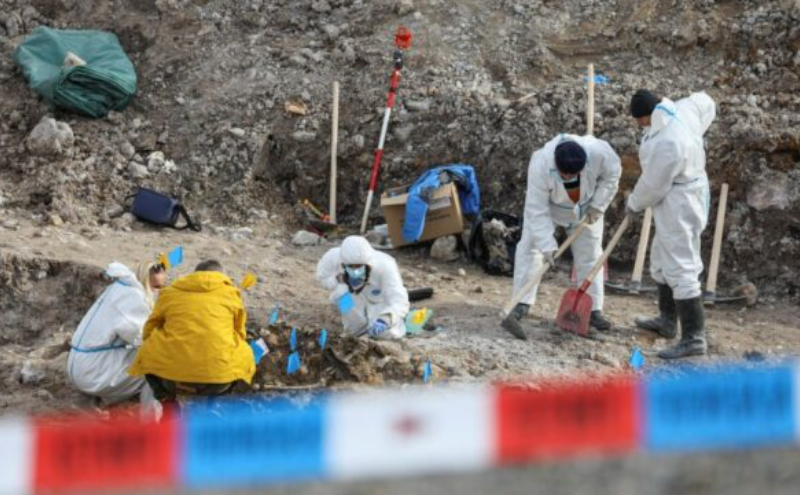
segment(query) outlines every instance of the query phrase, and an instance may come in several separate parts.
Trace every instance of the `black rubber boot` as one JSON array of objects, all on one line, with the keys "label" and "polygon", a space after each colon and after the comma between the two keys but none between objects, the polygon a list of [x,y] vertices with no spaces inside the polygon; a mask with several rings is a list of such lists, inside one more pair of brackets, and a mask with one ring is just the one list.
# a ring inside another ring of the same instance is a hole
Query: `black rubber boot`
[{"label": "black rubber boot", "polygon": [[665,284],[657,284],[659,296],[658,303],[660,316],[653,318],[635,318],[635,326],[658,333],[662,338],[672,339],[677,336],[677,313],[676,306],[671,287]]},{"label": "black rubber boot", "polygon": [[705,355],[707,352],[707,344],[705,339],[704,322],[704,310],[702,297],[697,297],[692,299],[680,300],[675,301],[678,315],[681,325],[681,338],[678,344],[663,350],[658,353],[659,358],[669,360],[692,356]]},{"label": "black rubber boot", "polygon": [[530,308],[530,305],[520,303],[516,305],[509,315],[505,318],[501,324],[504,329],[508,331],[517,338],[523,340],[527,340],[528,338],[526,333],[522,326],[521,321],[528,313]]},{"label": "black rubber boot", "polygon": [[590,326],[595,329],[601,331],[605,331],[611,329],[612,323],[603,316],[602,311],[598,310],[591,311],[590,320]]}]

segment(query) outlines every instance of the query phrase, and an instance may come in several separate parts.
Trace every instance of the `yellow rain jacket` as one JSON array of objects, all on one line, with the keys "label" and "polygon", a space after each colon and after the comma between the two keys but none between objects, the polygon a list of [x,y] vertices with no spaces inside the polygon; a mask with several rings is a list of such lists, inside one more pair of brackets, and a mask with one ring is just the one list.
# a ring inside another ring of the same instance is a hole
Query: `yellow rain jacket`
[{"label": "yellow rain jacket", "polygon": [[134,376],[152,374],[165,379],[180,382],[221,384],[241,380],[250,383],[255,372],[254,356],[246,340],[246,312],[239,291],[227,276],[219,272],[200,271],[181,278],[162,290],[143,331],[143,343],[129,371]]}]

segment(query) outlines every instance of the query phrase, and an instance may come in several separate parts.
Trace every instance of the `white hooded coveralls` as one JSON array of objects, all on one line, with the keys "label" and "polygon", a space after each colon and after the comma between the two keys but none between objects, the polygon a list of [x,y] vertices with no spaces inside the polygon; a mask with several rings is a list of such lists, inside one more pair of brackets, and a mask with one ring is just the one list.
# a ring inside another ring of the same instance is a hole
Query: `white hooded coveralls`
[{"label": "white hooded coveralls", "polygon": [[331,291],[330,301],[338,309],[339,299],[350,290],[342,279],[344,271],[343,264],[364,264],[370,267],[367,283],[359,292],[352,295],[355,306],[348,313],[342,316],[343,325],[346,331],[356,335],[364,334],[377,319],[383,318],[391,327],[378,338],[383,339],[395,339],[403,337],[406,333],[405,320],[410,308],[407,290],[404,286],[398,266],[391,256],[374,250],[363,237],[349,237],[343,242],[342,247],[329,250],[318,263],[317,272],[317,280],[324,289]]},{"label": "white hooded coveralls", "polygon": [[[514,294],[521,290],[542,264],[542,253],[558,250],[558,245],[554,235],[556,226],[564,226],[569,234],[577,226],[590,206],[604,213],[617,192],[621,173],[620,159],[608,143],[593,137],[561,134],[534,153],[529,164],[522,236],[516,248],[514,276]],[[580,200],[576,205],[568,195],[555,162],[555,148],[564,141],[574,141],[583,147],[587,156],[587,162],[580,174]],[[571,246],[579,284],[585,279],[602,253],[603,218],[587,226]],[[592,299],[592,310],[602,310],[604,297],[602,270],[587,290]],[[520,303],[534,305],[538,287],[534,287],[531,291],[522,297]]]},{"label": "white hooded coveralls", "polygon": [[705,168],[706,160],[703,136],[715,117],[715,102],[704,92],[698,92],[676,103],[664,98],[651,114],[651,125],[645,132],[639,152],[642,174],[628,200],[628,207],[636,213],[652,206],[655,226],[655,234],[651,251],[651,276],[657,283],[670,285],[675,299],[682,300],[698,297],[702,294],[699,277],[703,270],[700,248],[701,235],[707,224],[710,198],[708,181]]},{"label": "white hooded coveralls", "polygon": [[78,390],[90,395],[100,397],[105,405],[118,403],[139,394],[142,402],[142,413],[158,412],[159,408],[151,390],[143,377],[131,377],[127,372],[136,355],[142,339],[142,329],[151,312],[143,287],[131,270],[122,264],[115,262],[108,266],[106,274],[115,281],[106,288],[81,321],[73,335],[67,366],[69,379]]}]

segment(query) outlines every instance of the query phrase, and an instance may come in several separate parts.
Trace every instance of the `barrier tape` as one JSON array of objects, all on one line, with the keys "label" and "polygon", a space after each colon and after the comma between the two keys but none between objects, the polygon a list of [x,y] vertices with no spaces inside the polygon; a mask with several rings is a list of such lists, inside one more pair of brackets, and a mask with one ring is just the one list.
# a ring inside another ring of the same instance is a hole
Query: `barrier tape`
[{"label": "barrier tape", "polygon": [[569,380],[536,382],[533,387],[511,384],[429,387],[421,386],[396,390],[318,395],[307,400],[242,398],[199,401],[189,404],[180,416],[167,414],[161,423],[143,421],[133,416],[116,416],[113,422],[86,415],[0,419],[0,493],[55,493],[143,489],[201,489],[228,488],[314,480],[343,480],[481,470],[497,466],[591,455],[611,456],[639,452],[676,452],[789,445],[797,443],[800,424],[800,369],[792,365],[758,367],[730,365],[716,368],[676,369],[643,377],[615,376],[589,381]]}]

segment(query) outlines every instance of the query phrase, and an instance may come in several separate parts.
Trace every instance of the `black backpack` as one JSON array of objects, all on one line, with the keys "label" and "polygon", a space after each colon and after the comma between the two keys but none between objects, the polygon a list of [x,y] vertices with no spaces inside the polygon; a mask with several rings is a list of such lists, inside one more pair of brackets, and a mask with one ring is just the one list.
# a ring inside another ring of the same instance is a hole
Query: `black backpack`
[{"label": "black backpack", "polygon": [[[473,223],[469,239],[468,250],[470,260],[481,265],[487,274],[499,276],[513,276],[516,247],[521,238],[522,232],[522,220],[518,217],[497,211],[485,210],[478,215]],[[499,221],[502,225],[494,223],[491,227],[487,226],[493,221]]]},{"label": "black backpack", "polygon": [[[136,193],[127,198],[134,199],[130,208],[130,212],[139,219],[160,226],[182,230],[189,229],[200,232],[202,226],[191,219],[183,205],[177,200],[165,195],[150,189],[140,187]],[[182,216],[186,224],[182,226],[178,226],[178,222]]]}]

